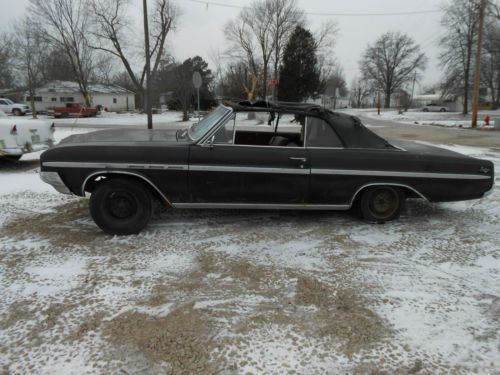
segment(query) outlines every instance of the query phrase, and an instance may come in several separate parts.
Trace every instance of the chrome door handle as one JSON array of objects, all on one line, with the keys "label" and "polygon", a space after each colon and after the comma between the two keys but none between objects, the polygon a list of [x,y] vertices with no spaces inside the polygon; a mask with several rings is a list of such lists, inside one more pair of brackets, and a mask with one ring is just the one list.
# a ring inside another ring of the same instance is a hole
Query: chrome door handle
[{"label": "chrome door handle", "polygon": [[291,157],[288,159],[295,161],[299,161],[305,163],[307,160],[307,158],[303,157]]}]

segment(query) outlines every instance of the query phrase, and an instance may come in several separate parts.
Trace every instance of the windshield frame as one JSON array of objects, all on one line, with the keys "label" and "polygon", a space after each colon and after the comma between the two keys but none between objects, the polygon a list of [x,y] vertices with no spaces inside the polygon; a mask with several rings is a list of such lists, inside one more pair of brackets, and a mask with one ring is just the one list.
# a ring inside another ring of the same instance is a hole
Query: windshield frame
[{"label": "windshield frame", "polygon": [[209,114],[209,115],[218,110],[222,108],[226,110],[226,112],[222,114],[219,118],[215,120],[211,127],[206,130],[206,132],[198,137],[194,137],[192,133],[192,127],[200,124],[206,117],[202,120],[200,122],[191,124],[192,125],[188,127],[187,132],[188,138],[193,141],[199,143],[203,143],[206,138],[208,137],[218,129],[222,123],[225,123],[227,118],[229,118],[233,112],[233,109],[224,105],[220,105]]}]

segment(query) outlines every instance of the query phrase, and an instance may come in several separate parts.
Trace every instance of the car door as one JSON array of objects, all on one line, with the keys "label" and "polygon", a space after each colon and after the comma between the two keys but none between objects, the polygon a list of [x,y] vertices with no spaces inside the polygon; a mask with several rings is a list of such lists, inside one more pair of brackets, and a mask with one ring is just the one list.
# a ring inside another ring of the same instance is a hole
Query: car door
[{"label": "car door", "polygon": [[235,120],[231,119],[217,131],[215,135],[204,143],[191,145],[189,164],[189,189],[192,203],[202,203],[213,204],[217,206],[230,205],[277,208],[282,205],[302,205],[306,203],[310,170],[308,151],[303,147],[296,147],[257,145],[246,145],[234,144]]},{"label": "car door", "polygon": [[357,182],[358,177],[354,176],[336,174],[331,172],[341,169],[345,169],[349,165],[352,158],[356,158],[357,151],[344,148],[342,142],[329,123],[322,119],[313,117],[308,117],[306,123],[305,144],[310,156],[310,162],[311,172],[308,202],[311,205],[324,205],[339,208],[348,208],[349,202],[352,195],[352,191]]}]

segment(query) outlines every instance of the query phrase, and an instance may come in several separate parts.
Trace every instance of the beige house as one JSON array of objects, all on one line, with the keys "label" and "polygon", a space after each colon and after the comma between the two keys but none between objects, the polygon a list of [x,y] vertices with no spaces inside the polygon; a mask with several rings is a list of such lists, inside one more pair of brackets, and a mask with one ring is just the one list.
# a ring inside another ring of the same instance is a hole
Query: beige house
[{"label": "beige house", "polygon": [[[69,103],[85,103],[84,98],[76,82],[64,81],[52,81],[37,89],[35,96],[35,103],[37,111],[44,112],[50,107],[62,107]],[[109,111],[131,111],[135,110],[135,93],[122,87],[116,85],[98,84],[90,84],[89,87],[92,107],[96,107],[101,106]],[[25,103],[30,103],[29,93],[24,96]]]}]

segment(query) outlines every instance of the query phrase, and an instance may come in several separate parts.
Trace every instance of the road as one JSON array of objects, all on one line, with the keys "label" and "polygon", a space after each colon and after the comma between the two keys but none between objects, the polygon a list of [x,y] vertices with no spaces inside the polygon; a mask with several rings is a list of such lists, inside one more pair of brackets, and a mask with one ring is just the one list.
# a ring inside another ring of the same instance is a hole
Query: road
[{"label": "road", "polygon": [[445,127],[426,125],[408,124],[384,119],[380,120],[365,116],[362,112],[357,115],[364,124],[374,126],[370,129],[384,138],[391,139],[416,140],[442,144],[453,144],[479,147],[500,148],[500,131],[457,128]]}]

